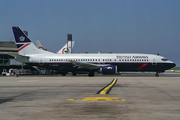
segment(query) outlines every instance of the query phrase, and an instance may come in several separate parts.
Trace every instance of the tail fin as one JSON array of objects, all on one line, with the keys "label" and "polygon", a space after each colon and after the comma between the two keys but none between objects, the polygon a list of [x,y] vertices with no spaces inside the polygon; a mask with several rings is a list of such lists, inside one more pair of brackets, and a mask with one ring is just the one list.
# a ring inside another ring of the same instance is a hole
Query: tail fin
[{"label": "tail fin", "polygon": [[[66,44],[56,53],[61,54],[68,54],[72,52],[71,49],[72,51],[72,49],[74,45],[75,41],[70,41],[68,43],[68,47],[67,49],[67,44]],[[71,47],[71,42],[72,42],[72,48]]]},{"label": "tail fin", "polygon": [[44,53],[49,54],[47,53],[53,54],[50,52],[44,51],[37,48],[26,35],[19,27],[12,27],[12,28],[14,35],[16,43],[18,50],[19,55],[21,55],[25,56],[31,54],[44,54],[42,53],[46,54]]},{"label": "tail fin", "polygon": [[43,50],[47,51],[43,46],[39,40],[37,40],[36,43],[37,48]]}]

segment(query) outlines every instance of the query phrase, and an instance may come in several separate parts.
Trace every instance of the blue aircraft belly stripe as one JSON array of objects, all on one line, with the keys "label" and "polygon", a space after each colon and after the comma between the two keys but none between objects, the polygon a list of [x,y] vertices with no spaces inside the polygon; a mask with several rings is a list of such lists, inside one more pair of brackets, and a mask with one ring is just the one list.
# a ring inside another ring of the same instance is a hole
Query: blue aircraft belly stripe
[{"label": "blue aircraft belly stripe", "polygon": [[[172,64],[166,63],[167,64],[163,63],[158,63],[155,65],[154,65],[151,63],[113,63],[114,64],[112,65],[117,65],[117,69],[118,73],[120,71],[142,71],[159,72],[163,72],[168,69],[172,68],[172,67],[176,65],[173,62]],[[72,63],[25,63],[31,66],[37,66],[49,69],[55,69],[61,71],[70,71],[68,72],[75,71],[83,70],[88,71],[88,69],[86,69],[75,67],[74,66]],[[142,67],[143,64],[147,64],[147,65]],[[107,65],[108,65],[112,64],[112,63],[107,63]],[[137,69],[140,68],[142,69]]]}]

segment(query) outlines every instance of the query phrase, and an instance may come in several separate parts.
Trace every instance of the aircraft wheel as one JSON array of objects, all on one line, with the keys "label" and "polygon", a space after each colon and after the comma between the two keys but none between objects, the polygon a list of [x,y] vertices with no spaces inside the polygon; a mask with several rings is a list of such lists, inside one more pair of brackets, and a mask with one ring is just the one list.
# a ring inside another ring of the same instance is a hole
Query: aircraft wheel
[{"label": "aircraft wheel", "polygon": [[62,76],[66,76],[66,73],[62,73]]},{"label": "aircraft wheel", "polygon": [[75,76],[78,74],[74,72],[73,71],[72,75]]},{"label": "aircraft wheel", "polygon": [[14,75],[17,77],[19,77],[19,74]]},{"label": "aircraft wheel", "polygon": [[58,74],[54,72],[53,75],[57,75]]},{"label": "aircraft wheel", "polygon": [[94,75],[94,72],[89,72],[88,76],[91,77],[95,76]]},{"label": "aircraft wheel", "polygon": [[157,77],[159,77],[159,73],[157,71],[155,75]]}]

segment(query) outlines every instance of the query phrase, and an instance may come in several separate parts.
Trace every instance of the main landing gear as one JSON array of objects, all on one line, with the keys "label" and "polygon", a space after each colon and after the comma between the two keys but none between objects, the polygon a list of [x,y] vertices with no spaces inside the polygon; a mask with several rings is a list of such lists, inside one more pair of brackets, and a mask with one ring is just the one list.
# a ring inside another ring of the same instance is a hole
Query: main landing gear
[{"label": "main landing gear", "polygon": [[66,76],[67,72],[62,72],[61,74],[62,76]]},{"label": "main landing gear", "polygon": [[89,77],[93,77],[94,76],[94,72],[89,72],[88,75]]},{"label": "main landing gear", "polygon": [[72,75],[75,76],[78,74],[76,72],[72,72]]},{"label": "main landing gear", "polygon": [[66,76],[66,73],[62,73],[62,76]]},{"label": "main landing gear", "polygon": [[155,76],[158,77],[159,77],[159,72],[156,72]]}]

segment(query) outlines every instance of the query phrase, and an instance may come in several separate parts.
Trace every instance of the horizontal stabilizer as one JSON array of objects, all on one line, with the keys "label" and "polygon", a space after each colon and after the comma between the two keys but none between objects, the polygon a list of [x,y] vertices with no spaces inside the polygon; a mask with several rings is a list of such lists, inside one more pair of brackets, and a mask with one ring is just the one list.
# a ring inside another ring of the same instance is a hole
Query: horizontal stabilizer
[{"label": "horizontal stabilizer", "polygon": [[0,54],[6,54],[16,58],[26,59],[30,57],[27,56],[23,56],[18,54],[19,53],[7,52],[0,52]]}]

